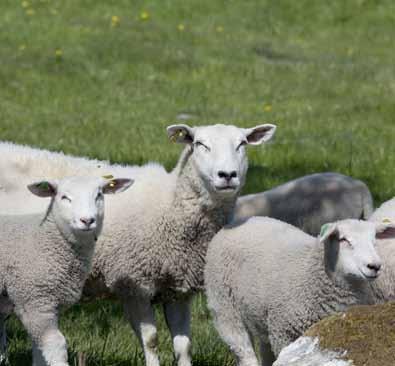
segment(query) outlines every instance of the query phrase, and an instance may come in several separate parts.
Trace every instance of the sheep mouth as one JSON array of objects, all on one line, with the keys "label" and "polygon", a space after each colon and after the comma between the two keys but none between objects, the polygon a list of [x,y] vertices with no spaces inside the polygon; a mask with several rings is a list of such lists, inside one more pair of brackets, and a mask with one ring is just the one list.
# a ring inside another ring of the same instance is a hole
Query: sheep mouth
[{"label": "sheep mouth", "polygon": [[362,271],[360,271],[362,275],[366,280],[371,281],[372,281],[378,278],[380,273],[379,272],[373,273],[368,274],[361,270]]},{"label": "sheep mouth", "polygon": [[236,190],[237,188],[237,186],[234,186],[228,185],[226,186],[215,186],[215,189],[218,191],[231,192]]},{"label": "sheep mouth", "polygon": [[78,227],[75,229],[81,232],[93,232],[95,228],[93,227],[87,227],[81,228],[83,227]]},{"label": "sheep mouth", "polygon": [[364,274],[364,277],[369,280],[374,280],[378,278],[379,276],[378,274],[374,275],[368,275]]},{"label": "sheep mouth", "polygon": [[86,232],[91,232],[95,230],[95,227],[87,227],[80,230]]}]

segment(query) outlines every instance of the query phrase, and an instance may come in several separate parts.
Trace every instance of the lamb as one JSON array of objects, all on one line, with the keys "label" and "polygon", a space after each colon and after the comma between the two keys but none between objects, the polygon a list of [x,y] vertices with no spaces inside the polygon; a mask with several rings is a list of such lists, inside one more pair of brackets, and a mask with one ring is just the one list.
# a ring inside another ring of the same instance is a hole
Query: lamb
[{"label": "lamb", "polygon": [[[169,126],[167,132],[172,141],[186,145],[174,170],[168,174],[161,166],[151,164],[134,171],[135,182],[133,189],[125,193],[121,200],[114,196],[107,206],[105,227],[101,238],[97,244],[92,273],[85,286],[84,295],[92,298],[110,293],[117,295],[124,304],[125,314],[139,338],[143,348],[147,366],[158,366],[157,333],[152,303],[161,303],[172,335],[175,357],[179,366],[190,366],[190,300],[193,294],[202,289],[206,249],[211,239],[231,218],[236,199],[244,183],[248,165],[245,149],[245,145],[258,145],[270,139],[276,130],[275,125],[266,124],[246,129],[228,125],[219,125],[192,127],[182,124]],[[109,166],[108,173],[115,175]],[[34,173],[39,173],[39,165]]]},{"label": "lamb", "polygon": [[129,179],[120,179],[108,180],[97,177],[77,177],[73,176],[60,180],[41,181],[28,185],[29,191],[40,197],[51,197],[51,201],[44,219],[41,215],[0,216],[0,288],[1,292],[0,313],[2,334],[1,359],[5,358],[5,335],[4,318],[13,310],[21,320],[32,340],[33,346],[33,365],[67,366],[66,340],[58,328],[58,311],[60,305],[70,305],[79,300],[85,280],[89,274],[96,240],[102,229],[104,210],[103,194],[121,192],[128,188],[134,182]]},{"label": "lamb", "polygon": [[310,235],[318,235],[322,226],[326,223],[348,218],[362,219],[367,220],[373,212],[373,199],[368,187],[362,181],[337,173],[317,173],[296,179],[261,193],[253,194],[239,197],[236,204],[234,216],[235,221],[244,220],[252,216],[267,216],[278,219],[298,227]]},{"label": "lamb", "polygon": [[[395,239],[394,241],[395,231],[381,236],[377,243],[377,250],[379,254],[383,259],[383,267],[382,272],[379,278],[371,284],[371,289],[374,295],[375,301],[378,304],[389,301],[395,301]],[[395,198],[392,198],[381,205],[373,214],[370,218],[369,221],[379,224],[380,223],[395,223]]]},{"label": "lamb", "polygon": [[209,307],[213,313],[216,327],[221,336],[235,354],[240,366],[259,366],[253,349],[251,336],[258,336],[261,346],[261,353],[264,366],[271,365],[282,348],[297,338],[311,325],[324,317],[354,304],[363,303],[372,303],[368,281],[377,278],[381,265],[381,261],[374,247],[375,237],[393,229],[393,224],[376,223],[351,219],[344,220],[324,225],[321,236],[317,239],[286,223],[267,217],[254,217],[240,225],[233,224],[221,230],[213,239],[208,249],[206,260],[205,283]]}]

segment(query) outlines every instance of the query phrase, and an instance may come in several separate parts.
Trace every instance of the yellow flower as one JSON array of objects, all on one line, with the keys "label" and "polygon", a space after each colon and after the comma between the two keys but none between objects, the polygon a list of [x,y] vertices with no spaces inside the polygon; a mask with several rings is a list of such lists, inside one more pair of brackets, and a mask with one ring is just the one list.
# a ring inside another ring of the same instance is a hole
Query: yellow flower
[{"label": "yellow flower", "polygon": [[224,30],[222,26],[218,26],[217,25],[216,30],[218,33],[222,33]]},{"label": "yellow flower", "polygon": [[149,13],[146,11],[142,11],[140,15],[140,19],[144,21],[148,20],[150,17]]},{"label": "yellow flower", "polygon": [[21,4],[23,8],[28,8],[30,4],[29,3],[28,1],[23,1]]},{"label": "yellow flower", "polygon": [[177,28],[178,28],[178,30],[182,32],[183,30],[184,32],[185,28],[184,24],[179,24]]},{"label": "yellow flower", "polygon": [[119,26],[120,22],[120,18],[118,16],[114,15],[111,18],[111,26],[114,27]]},{"label": "yellow flower", "polygon": [[55,57],[59,59],[60,57],[61,59],[63,55],[63,51],[60,49],[56,49],[55,52]]},{"label": "yellow flower", "polygon": [[19,47],[20,52],[21,51],[24,51],[26,49],[26,45],[25,44],[21,44]]},{"label": "yellow flower", "polygon": [[30,8],[26,10],[26,15],[31,16],[35,14],[35,10]]},{"label": "yellow flower", "polygon": [[271,112],[272,110],[272,105],[268,104],[266,105],[265,105],[263,109],[264,109],[265,112]]}]

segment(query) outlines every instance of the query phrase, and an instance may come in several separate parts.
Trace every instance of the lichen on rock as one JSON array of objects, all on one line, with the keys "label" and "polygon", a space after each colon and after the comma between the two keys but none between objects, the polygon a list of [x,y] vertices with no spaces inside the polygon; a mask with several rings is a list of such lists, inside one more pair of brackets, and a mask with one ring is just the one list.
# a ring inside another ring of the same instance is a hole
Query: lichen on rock
[{"label": "lichen on rock", "polygon": [[348,351],[343,359],[352,360],[356,366],[395,366],[395,302],[390,302],[382,305],[366,306],[355,306],[346,312],[337,314],[324,319],[311,327],[305,334],[307,337],[319,337],[320,348],[333,350],[340,349]]}]

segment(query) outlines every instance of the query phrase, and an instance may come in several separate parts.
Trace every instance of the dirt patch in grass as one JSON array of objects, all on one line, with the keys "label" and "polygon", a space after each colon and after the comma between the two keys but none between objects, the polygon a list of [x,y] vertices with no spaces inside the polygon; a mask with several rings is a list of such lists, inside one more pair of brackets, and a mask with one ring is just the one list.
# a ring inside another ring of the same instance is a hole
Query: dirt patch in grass
[{"label": "dirt patch in grass", "polygon": [[327,318],[316,324],[307,331],[305,335],[314,337],[318,336],[320,340],[320,347],[322,348],[335,350],[340,349],[348,351],[345,359],[353,360],[356,366],[395,366],[395,302],[382,305],[354,307],[347,312],[338,314]]}]

